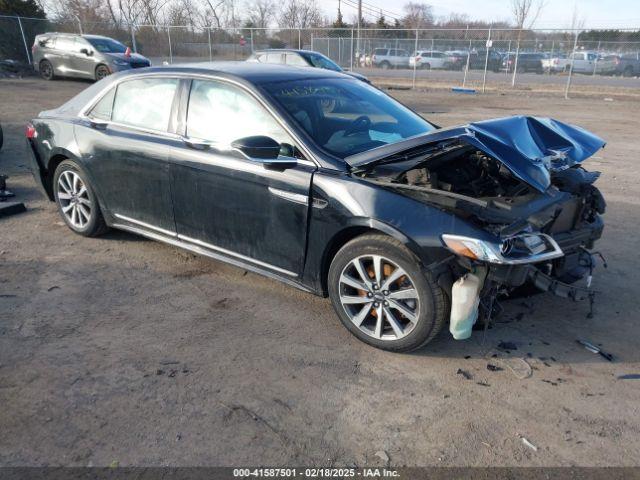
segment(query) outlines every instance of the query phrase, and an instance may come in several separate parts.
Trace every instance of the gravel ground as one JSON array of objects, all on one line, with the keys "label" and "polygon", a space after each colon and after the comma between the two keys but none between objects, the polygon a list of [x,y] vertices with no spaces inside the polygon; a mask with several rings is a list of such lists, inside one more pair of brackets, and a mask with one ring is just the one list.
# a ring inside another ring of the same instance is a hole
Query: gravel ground
[{"label": "gravel ground", "polygon": [[[607,225],[600,247],[610,266],[597,271],[593,285],[600,291],[594,318],[587,318],[588,305],[542,295],[503,303],[504,314],[484,338],[480,330],[465,342],[455,342],[445,330],[431,345],[409,356],[383,352],[360,343],[342,327],[328,300],[311,296],[268,279],[164,245],[117,231],[95,240],[77,236],[64,226],[53,205],[40,196],[26,169],[23,124],[41,110],[54,107],[89,85],[80,81],[0,80],[0,120],[5,130],[5,145],[0,154],[0,172],[11,174],[9,184],[29,211],[0,221],[0,465],[258,465],[372,465],[384,462],[375,454],[384,450],[392,465],[493,466],[632,466],[640,459],[640,380],[619,380],[620,375],[640,373],[637,310],[640,258],[637,250],[640,219],[640,171],[637,161],[639,120],[637,100],[605,101],[601,98],[562,100],[554,96],[501,95],[459,96],[443,91],[397,91],[393,94],[440,125],[520,113],[550,116],[587,127],[610,143],[586,164],[604,173],[599,183],[608,202]],[[579,337],[600,345],[617,358],[612,364],[576,344]],[[516,343],[508,352],[497,348],[500,341]],[[489,372],[488,362],[503,369]],[[526,447],[521,436],[538,448]]]}]

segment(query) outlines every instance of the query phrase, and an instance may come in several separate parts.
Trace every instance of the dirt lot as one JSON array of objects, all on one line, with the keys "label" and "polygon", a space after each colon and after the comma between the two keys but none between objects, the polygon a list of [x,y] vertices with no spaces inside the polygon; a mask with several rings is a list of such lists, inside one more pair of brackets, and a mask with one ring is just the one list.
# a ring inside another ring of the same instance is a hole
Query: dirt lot
[{"label": "dirt lot", "polygon": [[[11,174],[10,185],[30,211],[0,221],[0,465],[237,465],[370,465],[383,463],[375,453],[385,451],[392,465],[638,465],[640,456],[640,380],[620,380],[619,375],[640,373],[638,302],[640,259],[637,248],[640,221],[639,104],[636,100],[605,101],[599,97],[566,101],[554,97],[513,95],[458,96],[443,91],[393,92],[396,96],[441,125],[520,113],[550,116],[584,126],[608,140],[609,146],[586,164],[604,173],[599,183],[608,201],[607,228],[599,245],[610,266],[597,271],[593,285],[600,291],[594,318],[587,318],[588,304],[570,302],[547,295],[504,303],[505,312],[484,340],[480,330],[469,341],[457,342],[446,332],[424,350],[408,355],[384,353],[360,343],[341,326],[328,301],[229,266],[125,233],[113,232],[96,240],[77,236],[64,226],[53,205],[39,195],[27,170],[22,135],[24,123],[43,109],[54,107],[88,85],[82,82],[60,81],[50,83],[34,80],[0,80],[0,120],[5,130],[5,145],[0,154],[0,171]],[[613,364],[577,345],[576,338],[595,342],[617,357]],[[510,353],[495,349],[501,340],[516,343]],[[522,379],[525,362],[532,367],[532,376]],[[486,369],[488,361],[504,369],[495,373]],[[523,444],[521,435],[537,446],[537,452]],[[460,368],[469,373],[472,380],[456,373]]]}]

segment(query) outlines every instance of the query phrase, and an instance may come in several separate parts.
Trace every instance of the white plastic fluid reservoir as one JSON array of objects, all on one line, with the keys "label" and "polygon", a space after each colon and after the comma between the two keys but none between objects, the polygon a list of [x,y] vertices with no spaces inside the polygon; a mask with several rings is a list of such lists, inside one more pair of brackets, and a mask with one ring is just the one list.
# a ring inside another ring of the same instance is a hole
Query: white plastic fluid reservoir
[{"label": "white plastic fluid reservoir", "polygon": [[468,273],[459,279],[453,284],[452,291],[451,305],[450,328],[450,332],[455,340],[461,340],[467,339],[471,336],[472,328],[478,318],[479,296],[480,291],[484,282],[484,275],[479,276],[473,273]]}]

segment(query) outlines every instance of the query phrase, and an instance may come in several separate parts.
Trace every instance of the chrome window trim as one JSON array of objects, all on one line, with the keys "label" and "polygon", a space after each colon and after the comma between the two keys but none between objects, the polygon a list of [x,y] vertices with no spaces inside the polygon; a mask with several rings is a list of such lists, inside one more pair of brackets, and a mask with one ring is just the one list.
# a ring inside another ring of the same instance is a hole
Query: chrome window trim
[{"label": "chrome window trim", "polygon": [[[89,121],[93,120],[88,115],[89,111],[94,107],[111,88],[116,88],[123,82],[146,78],[155,78],[196,79],[224,82],[231,84],[238,87],[255,99],[294,140],[302,150],[305,155],[305,160],[312,162],[316,168],[321,168],[320,164],[314,157],[306,145],[300,139],[290,127],[287,123],[282,120],[274,109],[260,98],[242,83],[219,75],[217,71],[209,74],[190,72],[146,72],[126,75],[122,78],[113,81],[93,97],[78,113],[78,117],[84,120]],[[172,138],[182,138],[181,136],[170,132],[139,128],[134,126],[119,124],[108,120],[107,125],[111,124],[123,127],[136,129],[150,133],[168,135]]]},{"label": "chrome window trim", "polygon": [[134,219],[117,213],[115,213],[114,216],[119,219],[150,229],[158,232],[168,236],[177,237],[177,233],[174,231],[167,230],[153,225],[151,224]]},{"label": "chrome window trim", "polygon": [[[169,237],[191,243],[198,246],[229,256],[234,257],[247,262],[293,277],[297,277],[297,273],[255,259],[215,245],[180,234],[176,232],[167,230],[120,214],[115,213],[114,216],[119,219],[162,234]],[[125,225],[119,224],[114,224],[114,227],[121,228],[132,228]]]}]

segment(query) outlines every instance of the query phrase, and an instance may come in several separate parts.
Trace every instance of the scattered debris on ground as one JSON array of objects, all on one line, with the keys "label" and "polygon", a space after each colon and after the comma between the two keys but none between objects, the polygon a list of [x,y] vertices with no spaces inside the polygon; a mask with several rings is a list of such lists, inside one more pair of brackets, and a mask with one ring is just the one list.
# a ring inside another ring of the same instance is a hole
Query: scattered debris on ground
[{"label": "scattered debris on ground", "polygon": [[524,437],[521,437],[522,443],[529,448],[536,452],[537,452],[538,448],[537,446],[536,446]]},{"label": "scattered debris on ground", "polygon": [[462,375],[465,379],[470,380],[474,379],[473,378],[473,375],[469,372],[465,370],[462,369],[458,369],[456,373],[458,375]]},{"label": "scattered debris on ground", "polygon": [[585,347],[586,349],[595,354],[598,354],[610,362],[614,361],[613,355],[603,350],[598,346],[596,346],[589,342],[584,340],[577,340],[578,343]]},{"label": "scattered debris on ground", "polygon": [[491,364],[487,364],[486,369],[493,372],[503,371],[504,369],[501,367]]}]

